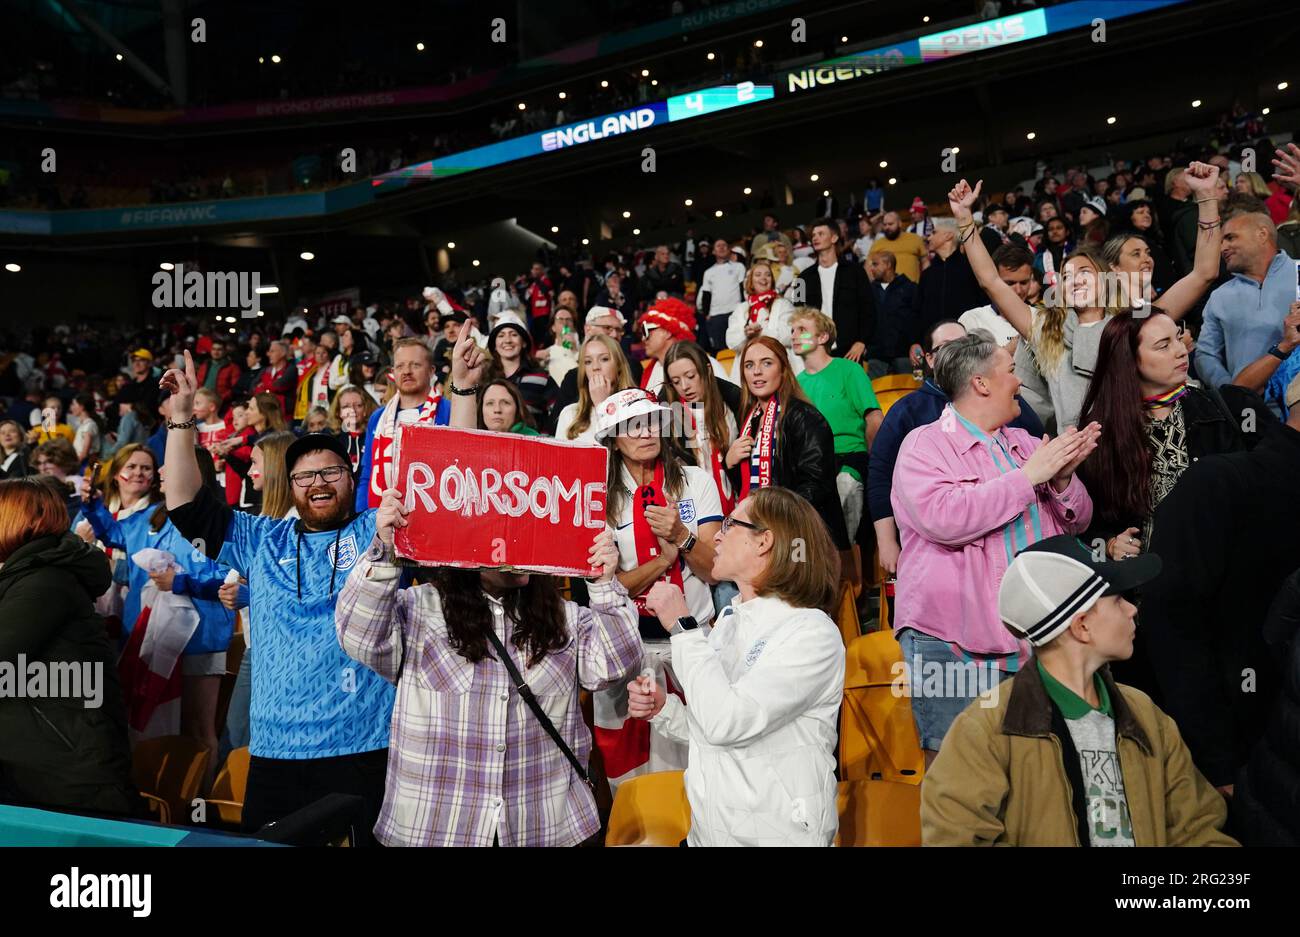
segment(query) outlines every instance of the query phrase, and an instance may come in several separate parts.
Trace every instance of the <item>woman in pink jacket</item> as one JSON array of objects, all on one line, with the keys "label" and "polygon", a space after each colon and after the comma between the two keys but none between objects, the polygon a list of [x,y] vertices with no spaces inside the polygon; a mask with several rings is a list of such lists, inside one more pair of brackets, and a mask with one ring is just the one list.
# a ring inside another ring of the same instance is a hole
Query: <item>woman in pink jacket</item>
[{"label": "woman in pink jacket", "polygon": [[1080,533],[1088,527],[1092,512],[1091,499],[1073,472],[1096,446],[1101,426],[1070,427],[1058,438],[1038,440],[1021,429],[1006,426],[1020,414],[1016,395],[1021,387],[1011,355],[986,332],[978,329],[945,345],[935,359],[935,380],[951,401],[937,421],[911,431],[901,446],[895,467],[891,500],[900,534],[894,629],[903,651],[919,738],[929,764],[954,718],[982,692],[1015,673],[1028,657],[1028,647],[1014,639],[999,621],[996,596],[1002,578],[1013,557],[1031,543],[1062,533]]}]

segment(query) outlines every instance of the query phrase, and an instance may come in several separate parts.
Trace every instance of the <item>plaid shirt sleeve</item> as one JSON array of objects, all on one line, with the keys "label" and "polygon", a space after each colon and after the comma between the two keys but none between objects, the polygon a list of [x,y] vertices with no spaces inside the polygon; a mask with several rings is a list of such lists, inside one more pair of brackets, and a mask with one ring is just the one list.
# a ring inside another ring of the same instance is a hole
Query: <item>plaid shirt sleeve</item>
[{"label": "plaid shirt sleeve", "polygon": [[579,681],[584,688],[595,691],[628,679],[639,671],[642,661],[642,647],[638,625],[638,610],[623,586],[616,578],[608,582],[588,583],[589,607],[577,607],[576,633],[579,657]]},{"label": "plaid shirt sleeve", "polygon": [[399,590],[401,569],[395,564],[391,546],[386,546],[376,535],[364,556],[348,576],[336,606],[336,631],[342,648],[350,657],[374,671],[391,683],[396,684],[401,664],[405,624],[409,619],[406,601],[409,597]]}]

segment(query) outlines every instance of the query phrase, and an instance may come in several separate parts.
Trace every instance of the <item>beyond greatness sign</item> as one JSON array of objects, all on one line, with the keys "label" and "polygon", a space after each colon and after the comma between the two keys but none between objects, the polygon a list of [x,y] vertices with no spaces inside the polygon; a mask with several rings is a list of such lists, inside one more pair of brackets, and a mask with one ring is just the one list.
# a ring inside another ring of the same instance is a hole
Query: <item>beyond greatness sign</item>
[{"label": "beyond greatness sign", "polygon": [[409,525],[396,531],[396,555],[423,565],[441,565],[468,568],[506,566],[525,571],[565,575],[592,575],[586,561],[594,536],[605,528],[607,450],[603,446],[563,442],[547,438],[416,424],[401,425],[396,443],[397,487],[404,492]]}]

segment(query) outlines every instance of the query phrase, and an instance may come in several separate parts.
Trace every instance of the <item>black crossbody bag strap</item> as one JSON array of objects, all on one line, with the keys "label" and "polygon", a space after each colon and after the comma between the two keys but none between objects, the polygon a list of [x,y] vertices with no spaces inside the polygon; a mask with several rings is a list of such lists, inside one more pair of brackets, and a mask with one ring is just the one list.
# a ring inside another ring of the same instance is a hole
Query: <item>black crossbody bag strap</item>
[{"label": "black crossbody bag strap", "polygon": [[488,639],[496,650],[498,657],[504,665],[520,696],[569,762],[580,779],[591,789],[592,783],[587,772],[560,734],[537,700],[530,687],[524,680],[493,628],[490,624],[485,630]]}]

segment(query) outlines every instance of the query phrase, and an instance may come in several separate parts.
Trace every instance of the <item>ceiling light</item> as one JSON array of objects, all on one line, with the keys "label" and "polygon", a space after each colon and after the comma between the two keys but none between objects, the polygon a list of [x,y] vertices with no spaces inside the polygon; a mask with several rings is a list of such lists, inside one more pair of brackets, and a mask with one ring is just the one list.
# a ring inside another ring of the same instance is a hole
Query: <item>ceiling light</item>
[{"label": "ceiling light", "polygon": [[590,242],[589,239],[584,237],[581,242],[583,246],[589,245]]},{"label": "ceiling light", "polygon": [[526,109],[526,105],[524,102],[520,102],[517,106],[520,111],[522,111]]},{"label": "ceiling light", "polygon": [[684,201],[684,206],[689,207],[693,205],[693,199],[687,197]]},{"label": "ceiling light", "polygon": [[762,48],[764,43],[763,44],[763,40],[760,39],[755,41],[754,46],[757,48]]},{"label": "ceiling light", "polygon": [[923,23],[927,23],[930,21],[930,17],[927,15],[923,17]]},{"label": "ceiling light", "polygon": [[810,181],[814,182],[819,181],[819,174],[814,173],[810,175]]},{"label": "ceiling light", "polygon": [[551,232],[554,233],[559,233],[559,227],[553,225],[551,228]]},{"label": "ceiling light", "polygon": [[1270,114],[1271,108],[1266,107],[1262,109],[1262,115],[1267,116]]},{"label": "ceiling light", "polygon": [[300,259],[304,261],[311,261],[315,259],[314,253],[310,251],[304,251],[300,253]]},{"label": "ceiling light", "polygon": [[224,321],[228,323],[233,323],[237,320],[232,316],[227,316]]},{"label": "ceiling light", "polygon": [[279,291],[278,286],[272,285],[268,285],[266,286],[262,286],[256,287],[254,293],[264,295],[271,294],[277,294]]},{"label": "ceiling light", "polygon": [[1034,140],[1036,137],[1036,132],[1031,131],[1026,134],[1026,140]]},{"label": "ceiling light", "polygon": [[1282,91],[1287,90],[1289,83],[1286,81],[1282,81],[1277,84],[1277,90]]},{"label": "ceiling light", "polygon": [[160,265],[160,269],[167,271],[170,271],[174,269],[174,264],[167,262],[161,262]]},{"label": "ceiling light", "polygon": [[1113,116],[1109,116],[1106,121],[1108,125],[1112,125],[1116,123],[1117,118]]},{"label": "ceiling light", "polygon": [[715,53],[711,52],[710,51],[707,55],[707,60],[711,61],[715,60]]},{"label": "ceiling light", "polygon": [[829,197],[830,195],[830,191],[828,190],[823,190],[823,196],[825,197]]},{"label": "ceiling light", "polygon": [[656,79],[652,79],[651,81],[651,85],[653,86],[657,86],[658,84],[658,80]]},{"label": "ceiling light", "polygon": [[879,163],[879,167],[883,169],[883,168],[887,168],[888,164],[888,160],[881,160]]},{"label": "ceiling light", "polygon": [[13,273],[17,273],[21,271],[21,266],[16,263],[6,263],[5,266],[6,271]]},{"label": "ceiling light", "polygon": [[215,317],[216,321],[220,322],[224,320],[222,315],[218,313]]},{"label": "ceiling light", "polygon": [[631,212],[626,210],[622,212],[622,216],[625,220],[626,219],[631,217]]},{"label": "ceiling light", "polygon": [[480,260],[475,258],[472,262],[472,266],[476,267],[480,266]]},{"label": "ceiling light", "polygon": [[743,190],[743,195],[748,195],[752,194],[752,188],[747,186]]},{"label": "ceiling light", "polygon": [[237,332],[236,327],[232,326],[228,329],[229,333],[233,334]]},{"label": "ceiling light", "polygon": [[720,209],[715,211],[715,217],[719,218],[723,216],[723,211]]},{"label": "ceiling light", "polygon": [[265,63],[265,59],[263,56],[259,56],[258,60],[259,64],[263,64]]},{"label": "ceiling light", "polygon": [[651,72],[647,69],[642,69],[641,74],[642,77],[649,77]]},{"label": "ceiling light", "polygon": [[562,100],[566,99],[567,95],[563,90],[558,93],[558,99]]},{"label": "ceiling light", "polygon": [[956,154],[960,152],[960,146],[951,146],[951,153]]},{"label": "ceiling light", "polygon": [[448,241],[447,244],[447,248],[450,249],[455,249],[456,245],[454,241]]},{"label": "ceiling light", "polygon": [[418,52],[422,52],[425,50],[425,46],[423,42],[416,42],[416,48]]},{"label": "ceiling light", "polygon": [[272,54],[271,59],[272,63],[277,64],[281,63],[281,57],[277,54]]},{"label": "ceiling light", "polygon": [[124,56],[120,53],[117,53],[115,56],[116,60],[120,62],[124,60]]},{"label": "ceiling light", "polygon": [[1199,108],[1202,103],[1201,99],[1196,99],[1192,101],[1191,106],[1194,108]]},{"label": "ceiling light", "polygon": [[608,80],[602,80],[600,86],[603,88],[608,88],[609,84]]},{"label": "ceiling light", "polygon": [[638,236],[639,236],[641,232],[641,228],[634,228],[632,231],[633,235]]},{"label": "ceiling light", "polygon": [[889,185],[893,185],[897,183],[897,178],[895,177],[891,177],[887,180]]},{"label": "ceiling light", "polygon": [[842,36],[840,40],[842,44],[848,42],[848,37],[846,36]]}]

